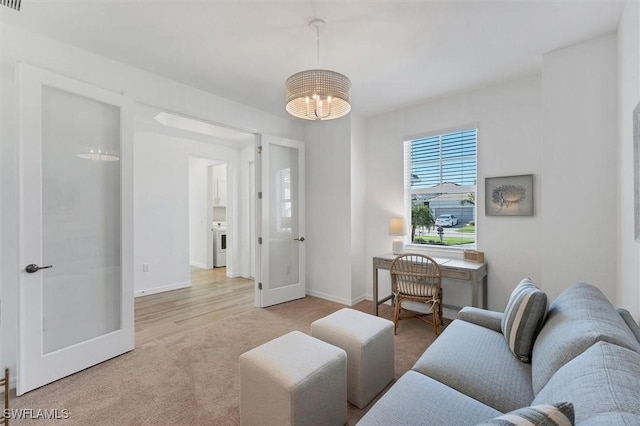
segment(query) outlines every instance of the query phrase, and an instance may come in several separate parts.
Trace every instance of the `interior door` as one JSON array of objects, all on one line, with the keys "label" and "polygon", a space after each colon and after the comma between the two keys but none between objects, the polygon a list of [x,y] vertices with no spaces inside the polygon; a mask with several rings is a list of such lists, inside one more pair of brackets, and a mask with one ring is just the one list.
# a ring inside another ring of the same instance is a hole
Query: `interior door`
[{"label": "interior door", "polygon": [[19,68],[20,114],[20,233],[19,334],[17,380],[17,395],[21,394],[133,349],[135,345],[133,305],[132,232],[133,209],[132,196],[132,143],[130,102],[122,95],[21,63]]},{"label": "interior door", "polygon": [[258,306],[264,307],[304,297],[306,293],[305,276],[304,209],[305,205],[304,188],[304,145],[300,142],[262,134],[258,139],[258,151],[256,169],[258,196],[257,204],[258,224],[258,255],[257,276],[258,286],[256,300]]}]

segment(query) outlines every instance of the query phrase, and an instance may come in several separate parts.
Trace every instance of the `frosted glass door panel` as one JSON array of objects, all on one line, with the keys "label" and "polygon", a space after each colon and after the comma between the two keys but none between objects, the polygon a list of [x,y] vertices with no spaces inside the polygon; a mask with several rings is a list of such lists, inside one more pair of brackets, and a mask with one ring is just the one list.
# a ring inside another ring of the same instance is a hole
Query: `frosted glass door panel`
[{"label": "frosted glass door panel", "polygon": [[21,267],[18,291],[18,346],[16,366],[16,395],[20,395],[134,349],[135,343],[133,289],[133,161],[132,102],[126,96],[23,63],[19,63],[19,154],[18,158],[20,203],[19,207],[20,263]]},{"label": "frosted glass door panel", "polygon": [[298,219],[299,215],[298,182],[299,173],[298,156],[299,149],[275,144],[270,146],[269,163],[269,185],[270,191],[269,210],[269,276],[270,288],[276,288],[298,283],[300,279],[299,274],[299,243],[296,239],[299,235],[299,226]]},{"label": "frosted glass door panel", "polygon": [[266,135],[260,135],[256,168],[257,186],[258,241],[257,264],[258,268],[256,301],[258,306],[265,307],[305,297],[306,293],[305,275],[304,210],[305,205],[304,182],[304,144],[298,141]]},{"label": "frosted glass door panel", "polygon": [[121,329],[121,235],[120,128],[120,111],[118,107],[50,87],[43,86],[42,97],[42,238],[43,263],[55,265],[42,275],[43,305],[43,353],[50,353]]}]

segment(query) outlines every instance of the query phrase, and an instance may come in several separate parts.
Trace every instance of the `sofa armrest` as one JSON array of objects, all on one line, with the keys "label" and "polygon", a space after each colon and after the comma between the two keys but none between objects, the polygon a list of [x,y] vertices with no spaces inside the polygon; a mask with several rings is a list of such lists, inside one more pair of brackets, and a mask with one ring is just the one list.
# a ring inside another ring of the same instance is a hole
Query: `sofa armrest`
[{"label": "sofa armrest", "polygon": [[502,312],[492,311],[467,306],[458,312],[458,319],[478,325],[492,330],[501,333],[501,322],[504,314]]}]

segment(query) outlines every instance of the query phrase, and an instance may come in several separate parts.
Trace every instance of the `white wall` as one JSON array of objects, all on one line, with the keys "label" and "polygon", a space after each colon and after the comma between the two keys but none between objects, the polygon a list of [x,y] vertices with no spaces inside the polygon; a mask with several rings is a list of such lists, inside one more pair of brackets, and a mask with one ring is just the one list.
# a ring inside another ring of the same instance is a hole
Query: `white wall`
[{"label": "white wall", "polygon": [[212,189],[213,182],[209,168],[215,162],[211,160],[193,157],[188,160],[188,169],[189,177],[188,181],[189,199],[189,263],[194,266],[205,269],[207,265],[208,256],[212,256],[212,250],[208,250],[209,243],[212,242],[212,238],[208,238],[211,231],[211,226],[209,207],[211,203],[213,188]]},{"label": "white wall", "polygon": [[[123,92],[136,101],[170,111],[219,123],[253,132],[262,132],[302,141],[303,125],[295,121],[278,117],[135,68],[3,23],[0,27],[1,107],[0,185],[2,209],[0,214],[1,234],[0,296],[2,300],[0,325],[2,338],[1,347],[3,365],[15,372],[17,335],[17,289],[20,271],[23,267],[18,256],[18,213],[17,126],[16,61],[23,61],[112,91]],[[187,212],[184,211],[184,241],[174,236],[163,235],[164,245],[156,248],[148,246],[148,252],[137,246],[136,278],[140,279],[142,261],[150,263],[159,256],[160,249],[170,253],[174,250],[172,243],[178,241],[188,247]],[[183,258],[177,259],[184,267],[183,275],[166,278],[166,282],[184,282],[188,273],[188,249]],[[184,168],[185,190],[186,195],[187,162],[186,158],[176,162]],[[149,193],[158,198],[163,196],[164,188],[158,186]],[[142,287],[148,288],[158,285],[145,278]],[[162,224],[158,224],[157,231],[164,231]],[[166,182],[171,189],[174,183]],[[152,161],[147,167],[154,168]],[[145,199],[150,194],[144,192]]]},{"label": "white wall", "polygon": [[238,200],[240,223],[236,228],[239,233],[238,238],[238,248],[239,258],[237,264],[237,272],[244,277],[256,277],[255,266],[256,261],[255,228],[255,176],[254,172],[255,150],[255,146],[251,145],[240,152],[240,174],[239,178],[240,196]]},{"label": "white wall", "polygon": [[[484,177],[533,173],[537,184],[541,169],[541,155],[540,140],[541,114],[540,77],[536,75],[518,80],[417,105],[411,108],[369,119],[367,123],[366,160],[366,237],[365,246],[367,283],[372,283],[371,257],[391,251],[392,238],[388,234],[388,219],[404,215],[403,141],[412,136],[462,125],[478,125],[478,249],[484,251],[489,265],[488,304],[490,309],[503,310],[511,291],[523,277],[528,276],[538,282],[541,276],[540,255],[540,213],[537,209],[534,217],[484,217]],[[369,284],[366,289],[368,299],[372,297],[372,289]],[[539,191],[534,191],[536,206],[540,198]],[[456,252],[440,256],[461,256]]]},{"label": "white wall", "polygon": [[627,2],[619,25],[618,34],[618,129],[617,164],[618,209],[617,222],[617,252],[618,265],[616,283],[616,305],[629,309],[636,319],[640,319],[640,243],[634,242],[634,181],[632,112],[640,99],[640,4],[636,2]]},{"label": "white wall", "polygon": [[[255,195],[247,193],[250,188],[243,184],[243,179],[249,172],[249,164],[245,161],[241,161],[242,157],[246,158],[247,149],[234,153],[234,161],[226,163],[227,199],[226,208],[227,228],[226,276],[230,277],[250,277],[250,254],[243,250],[243,245],[242,241],[247,239],[246,235],[251,231],[248,227],[250,212],[246,210],[246,201],[248,197],[252,197]],[[221,172],[224,175],[224,168],[213,173]]]},{"label": "white wall", "polygon": [[364,299],[368,287],[365,273],[365,269],[369,264],[365,256],[366,178],[366,137],[365,120],[352,114],[351,119],[351,148],[350,152],[351,170],[350,218],[351,224],[351,303],[355,304]]},{"label": "white wall", "polygon": [[546,54],[543,58],[542,85],[542,101],[543,121],[541,187],[542,196],[541,219],[542,286],[552,300],[565,288],[576,282],[587,282],[598,286],[613,303],[616,299],[616,225],[617,182],[616,171],[617,106],[616,34],[594,39]]},{"label": "white wall", "polygon": [[[189,214],[188,194],[189,182],[189,152],[184,150],[179,140],[157,134],[136,132],[134,136],[134,289],[136,296],[189,286],[190,282],[189,269],[189,223],[187,219]],[[143,272],[142,264],[149,264],[149,272]]]},{"label": "white wall", "polygon": [[[524,277],[530,277],[553,298],[565,288],[578,281],[586,281],[598,286],[612,301],[616,301],[616,225],[608,232],[600,230],[615,217],[617,194],[615,138],[617,134],[616,36],[608,35],[544,55],[542,74],[425,103],[368,120],[366,189],[367,196],[366,259],[389,250],[392,238],[385,231],[390,217],[403,214],[403,171],[402,140],[422,133],[478,123],[478,192],[477,201],[478,249],[484,251],[488,266],[488,307],[502,311],[513,288]],[[534,217],[488,217],[484,215],[484,181],[486,177],[534,173]],[[367,283],[372,281],[371,272],[367,271]],[[457,256],[454,251],[446,256]]]},{"label": "white wall", "polygon": [[350,116],[334,120],[309,123],[306,132],[306,232],[306,264],[307,294],[324,298],[348,305],[352,305],[351,280],[352,269],[351,246],[351,141]]}]

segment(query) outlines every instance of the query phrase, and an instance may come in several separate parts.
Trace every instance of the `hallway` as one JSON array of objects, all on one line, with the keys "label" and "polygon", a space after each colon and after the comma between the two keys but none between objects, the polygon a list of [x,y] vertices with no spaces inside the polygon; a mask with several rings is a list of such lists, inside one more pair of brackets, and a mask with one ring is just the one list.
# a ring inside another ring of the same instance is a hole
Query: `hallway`
[{"label": "hallway", "polygon": [[191,287],[135,298],[135,318],[136,344],[137,348],[168,336],[198,327],[231,315],[254,309],[254,281],[246,278],[227,278],[226,273],[226,268],[216,268],[207,270],[191,267]]}]

